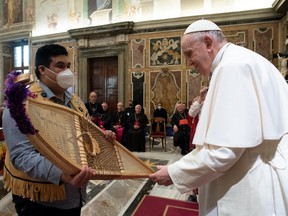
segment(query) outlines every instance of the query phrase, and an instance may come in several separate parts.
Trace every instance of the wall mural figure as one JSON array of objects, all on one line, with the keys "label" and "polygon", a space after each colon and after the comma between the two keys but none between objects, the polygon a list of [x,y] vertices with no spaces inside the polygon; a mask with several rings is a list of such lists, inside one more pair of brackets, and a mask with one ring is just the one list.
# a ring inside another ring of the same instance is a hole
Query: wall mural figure
[{"label": "wall mural figure", "polygon": [[15,23],[23,22],[23,1],[19,0],[6,0],[1,3],[4,3],[4,8],[3,6],[4,14],[4,24],[7,24],[5,25],[10,26]]},{"label": "wall mural figure", "polygon": [[51,29],[56,29],[58,17],[57,14],[53,13],[54,14],[49,15],[51,14],[47,15],[48,28]]},{"label": "wall mural figure", "polygon": [[[112,0],[88,0],[88,19],[90,19],[92,25],[102,24],[106,24],[110,23],[110,21],[112,14]],[[111,9],[111,11],[109,13],[108,10],[106,15],[105,10],[109,9]],[[102,11],[104,12],[104,14],[99,12]],[[97,13],[98,12],[100,13]],[[106,21],[103,21],[104,20]]]},{"label": "wall mural figure", "polygon": [[33,2],[30,1],[27,5],[26,9],[25,10],[25,21],[29,22],[33,22],[35,20],[35,16]]},{"label": "wall mural figure", "polygon": [[109,9],[112,8],[112,0],[96,0],[96,6],[97,10]]}]

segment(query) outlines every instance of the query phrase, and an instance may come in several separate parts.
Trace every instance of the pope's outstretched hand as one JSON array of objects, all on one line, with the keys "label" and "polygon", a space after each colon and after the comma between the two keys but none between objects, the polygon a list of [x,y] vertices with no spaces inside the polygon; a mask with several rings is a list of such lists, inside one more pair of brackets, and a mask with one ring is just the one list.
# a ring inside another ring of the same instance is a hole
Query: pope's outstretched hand
[{"label": "pope's outstretched hand", "polygon": [[149,178],[153,181],[159,184],[159,185],[163,185],[168,186],[172,184],[173,184],[173,183],[169,175],[168,170],[168,166],[157,166],[157,169],[158,171],[154,173],[149,175]]}]

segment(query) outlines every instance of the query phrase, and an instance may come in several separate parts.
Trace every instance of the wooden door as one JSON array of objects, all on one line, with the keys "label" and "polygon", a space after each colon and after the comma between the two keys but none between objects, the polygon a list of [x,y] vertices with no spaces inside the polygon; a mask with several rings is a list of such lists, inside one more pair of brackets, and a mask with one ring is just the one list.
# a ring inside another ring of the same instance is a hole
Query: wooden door
[{"label": "wooden door", "polygon": [[117,106],[118,98],[118,59],[117,55],[112,57],[92,58],[88,60],[88,64],[89,76],[90,83],[87,89],[89,93],[92,90],[96,90],[98,97],[97,102],[101,103],[105,101],[108,105],[110,111],[115,111]]}]

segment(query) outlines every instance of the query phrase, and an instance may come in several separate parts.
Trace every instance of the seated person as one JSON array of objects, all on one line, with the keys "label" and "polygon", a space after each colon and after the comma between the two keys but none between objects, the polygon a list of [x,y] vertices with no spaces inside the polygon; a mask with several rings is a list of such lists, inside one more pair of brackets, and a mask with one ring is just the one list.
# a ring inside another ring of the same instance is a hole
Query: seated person
[{"label": "seated person", "polygon": [[133,100],[129,100],[128,107],[126,107],[124,111],[127,117],[128,119],[129,117],[135,110],[134,104]]},{"label": "seated person", "polygon": [[128,105],[129,106],[124,109],[125,118],[124,116],[125,119],[124,128],[122,135],[122,142],[120,143],[124,143],[125,142],[124,139],[125,138],[129,127],[128,120],[130,115],[135,112],[135,106],[133,100],[129,100]]},{"label": "seated person", "polygon": [[[165,123],[167,124],[167,110],[162,107],[162,102],[158,102],[157,104],[157,108],[154,110],[153,117],[161,117],[165,119]],[[163,132],[164,132],[164,124],[162,123],[160,123],[160,131]],[[156,123],[153,123],[152,126],[152,130],[155,131],[156,131]]]},{"label": "seated person", "polygon": [[142,106],[138,104],[138,105],[135,106],[135,113],[133,113],[129,116],[128,123],[129,127],[126,135],[124,141],[125,139],[124,144],[130,151],[145,152],[145,141],[146,143],[145,134],[145,128],[148,123],[148,119],[146,115],[142,112]]},{"label": "seated person", "polygon": [[122,102],[118,102],[117,107],[116,113],[115,111],[112,116],[113,116],[113,126],[116,131],[116,140],[119,142],[123,141],[122,140],[122,136],[125,124],[127,119],[123,110],[123,104]]},{"label": "seated person", "polygon": [[95,124],[99,126],[99,119],[103,113],[103,109],[100,103],[97,103],[97,93],[95,91],[91,91],[89,95],[89,101],[85,103],[85,105],[88,111],[91,118],[91,121],[95,123]]},{"label": "seated person", "polygon": [[187,103],[185,102],[183,102],[182,105],[184,111],[187,112],[188,112],[187,105]]},{"label": "seated person", "polygon": [[99,126],[104,130],[112,130],[110,131],[116,132],[116,131],[113,126],[113,119],[112,115],[108,109],[108,104],[105,102],[104,102],[100,105],[102,105],[103,113],[99,119]]},{"label": "seated person", "polygon": [[189,139],[190,141],[190,127],[188,123],[188,112],[183,109],[184,108],[182,104],[181,103],[177,103],[176,106],[176,112],[173,114],[171,122],[172,128],[174,133],[173,137],[175,146],[179,146],[181,149],[181,153],[182,155],[186,155],[189,152],[190,148]]}]

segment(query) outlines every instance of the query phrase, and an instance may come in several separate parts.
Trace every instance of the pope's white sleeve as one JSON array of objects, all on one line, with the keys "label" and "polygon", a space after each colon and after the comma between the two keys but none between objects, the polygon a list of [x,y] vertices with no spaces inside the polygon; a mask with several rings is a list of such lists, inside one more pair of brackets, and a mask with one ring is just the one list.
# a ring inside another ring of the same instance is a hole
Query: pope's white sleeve
[{"label": "pope's white sleeve", "polygon": [[168,166],[168,171],[171,178],[175,186],[181,193],[185,193],[189,191],[207,183],[221,176],[234,165],[241,156],[245,150],[244,148],[232,148],[222,147],[211,145],[203,145],[205,146],[198,147],[194,150],[182,158],[178,161]]}]

